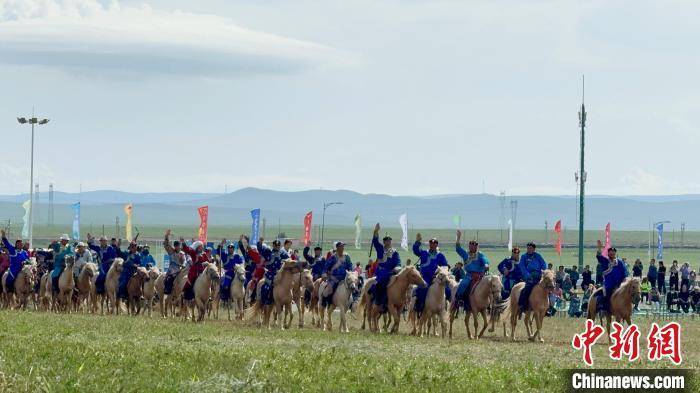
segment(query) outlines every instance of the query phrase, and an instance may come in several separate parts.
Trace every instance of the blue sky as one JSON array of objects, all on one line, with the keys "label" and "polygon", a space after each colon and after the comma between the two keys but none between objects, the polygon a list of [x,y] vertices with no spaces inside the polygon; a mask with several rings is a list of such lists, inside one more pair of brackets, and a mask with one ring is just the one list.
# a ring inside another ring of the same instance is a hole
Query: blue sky
[{"label": "blue sky", "polygon": [[0,0],[0,124],[3,152],[0,167],[3,194],[27,191],[29,132],[14,120],[35,110],[52,121],[37,132],[37,181],[43,190],[50,181],[63,191],[114,189],[129,191],[221,191],[250,186],[283,190],[334,189],[413,195],[472,193],[505,191],[509,194],[574,194],[578,158],[578,109],[581,98],[581,75],[585,73],[588,116],[588,190],[596,194],[665,194],[700,193],[693,157],[700,146],[700,130],[696,114],[700,87],[697,21],[700,17],[700,5],[690,1],[648,2],[456,1],[231,1],[190,1]]}]

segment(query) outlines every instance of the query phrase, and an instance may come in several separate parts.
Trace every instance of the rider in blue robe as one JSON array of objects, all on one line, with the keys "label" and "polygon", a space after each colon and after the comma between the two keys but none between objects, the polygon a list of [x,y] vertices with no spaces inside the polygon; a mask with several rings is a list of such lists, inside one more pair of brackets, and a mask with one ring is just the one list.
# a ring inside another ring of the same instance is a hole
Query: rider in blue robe
[{"label": "rider in blue robe", "polygon": [[289,259],[289,255],[285,250],[281,248],[281,244],[279,240],[274,240],[271,248],[261,242],[258,242],[257,247],[263,260],[266,271],[264,277],[265,277],[265,281],[260,291],[260,299],[264,305],[270,305],[274,303],[273,294],[273,289],[274,279],[277,273],[282,267],[282,261]]},{"label": "rider in blue robe", "polygon": [[149,270],[154,267],[157,267],[156,262],[152,255],[150,253],[150,249],[147,245],[142,248],[142,250],[140,254],[140,266],[145,268]]},{"label": "rider in blue robe", "polygon": [[95,245],[94,240],[91,236],[88,235],[88,247],[97,255],[99,262],[99,274],[96,279],[95,284],[96,293],[103,294],[105,290],[105,280],[108,272],[115,258],[117,258],[116,239],[112,238],[112,245],[107,245],[107,240],[103,235],[99,240],[100,245]]},{"label": "rider in blue robe", "polygon": [[597,311],[605,311],[609,310],[609,305],[610,299],[615,290],[619,287],[628,275],[628,272],[626,267],[624,261],[616,257],[617,249],[612,247],[608,249],[608,257],[603,256],[601,250],[601,244],[599,244],[599,248],[596,257],[601,266],[606,269],[602,272],[603,278],[603,293],[598,292]]},{"label": "rider in blue robe", "polygon": [[120,298],[125,299],[128,297],[127,288],[128,282],[132,276],[137,272],[137,268],[141,266],[141,255],[137,251],[137,247],[136,243],[131,243],[129,248],[129,252],[130,252],[123,265],[123,269],[120,276],[119,280],[118,295]]},{"label": "rider in blue robe", "polygon": [[471,282],[475,279],[479,279],[485,274],[489,267],[489,261],[487,257],[478,250],[478,242],[474,241],[469,241],[469,252],[468,252],[462,248],[460,243],[461,231],[457,232],[456,252],[462,259],[465,266],[466,276],[460,281],[457,289],[456,298],[464,301],[464,308],[468,310],[469,292]]},{"label": "rider in blue robe", "polygon": [[65,260],[66,256],[72,255],[76,254],[73,248],[69,243],[71,238],[67,234],[63,234],[60,238],[60,243],[53,242],[50,246],[54,252],[54,267],[51,275],[52,283],[52,291],[57,293],[59,289],[58,283],[60,276],[65,268]]},{"label": "rider in blue robe", "polygon": [[310,247],[308,244],[303,250],[303,256],[311,268],[311,272],[313,281],[319,280],[325,272],[326,260],[322,254],[322,248],[319,246],[314,247],[314,255],[309,255]]},{"label": "rider in blue robe", "polygon": [[374,287],[369,289],[374,296],[374,304],[382,307],[386,307],[388,302],[387,295],[387,287],[391,278],[395,273],[395,269],[399,268],[401,264],[399,253],[395,249],[391,247],[392,239],[390,236],[386,236],[382,239],[382,243],[379,242],[379,235],[380,225],[376,224],[372,240],[372,245],[375,249],[377,254],[377,266],[375,271],[376,283]]},{"label": "rider in blue robe", "polygon": [[527,244],[527,252],[521,256],[518,266],[522,277],[524,278],[526,283],[520,294],[518,301],[520,310],[522,312],[526,311],[529,307],[529,297],[535,285],[539,283],[543,272],[547,269],[547,263],[541,255],[535,251],[536,249],[536,244],[532,242]]},{"label": "rider in blue robe", "polygon": [[415,310],[420,313],[424,307],[428,289],[438,268],[442,266],[449,266],[444,255],[438,251],[438,241],[435,237],[429,240],[429,250],[421,250],[421,242],[422,238],[420,234],[417,234],[415,243],[412,248],[413,252],[419,259],[417,267],[422,277],[426,283],[426,287],[417,287],[415,291],[416,300],[415,305]]},{"label": "rider in blue robe", "polygon": [[327,260],[325,272],[328,284],[332,289],[325,292],[326,296],[323,297],[322,304],[325,307],[331,300],[333,294],[337,288],[338,284],[346,278],[347,272],[353,271],[353,266],[350,255],[344,253],[344,242],[338,242],[335,244],[336,252]]},{"label": "rider in blue robe", "polygon": [[520,249],[517,247],[513,247],[511,257],[504,259],[498,266],[498,270],[502,277],[503,286],[502,297],[504,300],[508,297],[513,286],[522,280],[521,273],[518,264],[520,257]]},{"label": "rider in blue robe", "polygon": [[2,242],[9,255],[10,265],[8,270],[9,274],[8,273],[6,284],[9,292],[14,292],[14,283],[17,276],[22,269],[24,262],[29,259],[29,255],[23,248],[22,240],[16,240],[15,245],[12,245],[5,236],[4,230],[2,233]]},{"label": "rider in blue robe", "polygon": [[220,286],[220,299],[224,301],[229,300],[230,294],[230,289],[235,273],[235,266],[244,263],[243,258],[236,251],[235,245],[233,243],[229,243],[226,251],[223,250],[223,241],[218,250],[221,260],[224,272]]}]

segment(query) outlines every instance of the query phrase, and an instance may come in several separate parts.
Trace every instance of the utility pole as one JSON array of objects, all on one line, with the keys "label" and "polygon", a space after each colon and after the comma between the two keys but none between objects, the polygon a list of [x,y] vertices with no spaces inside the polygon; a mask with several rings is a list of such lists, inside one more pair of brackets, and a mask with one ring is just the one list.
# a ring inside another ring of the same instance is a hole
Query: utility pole
[{"label": "utility pole", "polygon": [[512,223],[513,231],[515,231],[517,214],[518,202],[517,200],[512,200],[510,201],[511,213],[511,219]]},{"label": "utility pole", "polygon": [[544,225],[545,230],[544,231],[544,244],[549,244],[548,233],[548,222],[549,221],[545,220]]},{"label": "utility pole", "polygon": [[684,245],[684,237],[686,224],[687,223],[683,222],[681,224],[681,247],[685,246]]},{"label": "utility pole", "polygon": [[500,191],[499,199],[500,203],[500,217],[499,224],[500,238],[500,242],[503,243],[503,232],[505,221],[505,198],[506,194],[504,190]]},{"label": "utility pole", "polygon": [[583,271],[584,255],[584,211],[585,189],[586,178],[585,165],[585,127],[587,114],[585,110],[585,75],[582,78],[582,101],[581,108],[579,112],[580,138],[580,181],[579,204],[579,228],[578,261],[579,271]]},{"label": "utility pole", "polygon": [[48,223],[50,228],[53,228],[54,224],[54,187],[53,183],[49,183],[49,204]]},{"label": "utility pole", "polygon": [[120,237],[120,231],[119,220],[119,216],[115,217],[116,234],[116,238],[119,239]]}]

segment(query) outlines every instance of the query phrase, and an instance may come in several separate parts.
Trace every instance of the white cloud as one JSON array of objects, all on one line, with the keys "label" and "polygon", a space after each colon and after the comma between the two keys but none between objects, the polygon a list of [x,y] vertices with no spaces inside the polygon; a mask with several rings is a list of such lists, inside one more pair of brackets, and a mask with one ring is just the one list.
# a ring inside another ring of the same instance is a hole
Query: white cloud
[{"label": "white cloud", "polygon": [[49,66],[82,73],[92,71],[122,73],[161,73],[225,77],[243,73],[280,73],[293,72],[315,67],[352,64],[354,60],[352,56],[327,46],[248,29],[235,24],[229,19],[213,15],[197,14],[180,11],[167,12],[153,9],[147,5],[139,7],[122,7],[117,0],[105,5],[95,0],[0,0],[0,62],[11,64]]}]

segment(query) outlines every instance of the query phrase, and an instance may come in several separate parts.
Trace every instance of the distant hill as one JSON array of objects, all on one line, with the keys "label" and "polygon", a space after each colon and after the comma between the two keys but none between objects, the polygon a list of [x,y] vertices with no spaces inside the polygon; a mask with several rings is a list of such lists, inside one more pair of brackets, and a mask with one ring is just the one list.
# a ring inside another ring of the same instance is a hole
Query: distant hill
[{"label": "distant hill", "polygon": [[[351,225],[356,214],[361,214],[364,224],[380,222],[387,227],[397,227],[399,214],[408,213],[409,225],[417,227],[451,228],[453,215],[461,215],[463,228],[498,228],[502,213],[507,221],[511,213],[510,201],[517,200],[516,227],[523,229],[543,229],[546,221],[551,228],[556,220],[562,219],[565,226],[572,229],[576,227],[577,200],[572,196],[510,196],[505,199],[505,210],[501,213],[501,199],[497,196],[488,194],[468,195],[396,196],[377,194],[363,194],[346,190],[317,190],[288,192],[249,188],[245,188],[226,194],[200,193],[131,193],[116,191],[93,191],[80,194],[54,192],[55,217],[56,223],[71,223],[72,215],[69,205],[81,199],[83,223],[113,225],[115,217],[123,217],[123,203],[134,203],[134,222],[143,225],[196,225],[198,221],[195,206],[210,205],[210,225],[244,224],[250,221],[249,210],[261,207],[263,215],[270,222],[301,225],[303,215],[313,209],[316,223],[320,223],[324,202],[344,202],[327,209],[326,223],[332,225]],[[608,221],[613,221],[614,228],[622,230],[647,230],[651,219],[672,221],[672,226],[679,227],[681,222],[686,222],[688,231],[700,229],[700,221],[692,221],[696,217],[700,217],[700,195],[679,195],[675,196],[591,196],[586,198],[586,229],[603,228]],[[20,203],[28,198],[26,194],[0,196],[0,220],[20,220],[23,214]],[[47,219],[47,193],[41,193],[37,211],[37,223],[45,223]]]}]

